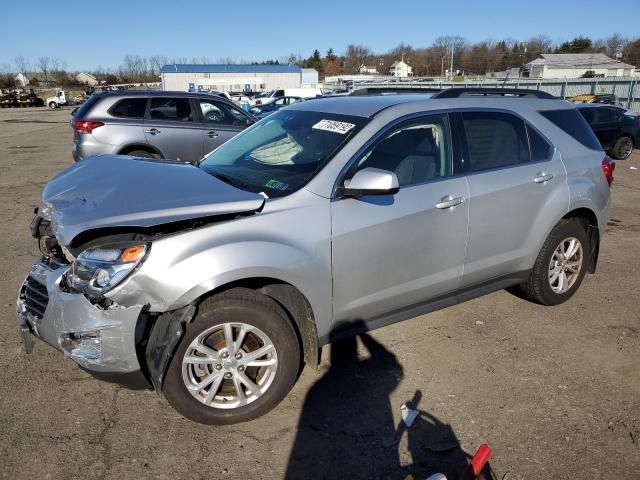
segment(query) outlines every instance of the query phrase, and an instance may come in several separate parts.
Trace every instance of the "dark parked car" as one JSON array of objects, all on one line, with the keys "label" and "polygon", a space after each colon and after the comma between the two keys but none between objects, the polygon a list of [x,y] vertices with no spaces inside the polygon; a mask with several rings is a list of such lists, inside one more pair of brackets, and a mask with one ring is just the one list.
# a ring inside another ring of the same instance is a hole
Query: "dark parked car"
[{"label": "dark parked car", "polygon": [[587,121],[597,136],[604,150],[614,159],[623,160],[628,158],[631,154],[634,147],[640,145],[640,118],[627,115],[621,111],[618,107],[600,104],[582,104],[577,106],[578,110]]},{"label": "dark parked car", "polygon": [[74,139],[72,148],[73,160],[78,161],[92,155],[105,154],[123,154],[141,157],[172,159],[195,162],[258,120],[255,116],[242,110],[232,102],[220,96],[203,93],[144,91],[94,93],[73,115],[71,124],[74,129]]},{"label": "dark parked car", "polygon": [[266,116],[287,106],[304,100],[300,97],[288,96],[283,96],[270,103],[263,105],[258,105],[251,107],[249,111],[253,114],[259,118]]}]

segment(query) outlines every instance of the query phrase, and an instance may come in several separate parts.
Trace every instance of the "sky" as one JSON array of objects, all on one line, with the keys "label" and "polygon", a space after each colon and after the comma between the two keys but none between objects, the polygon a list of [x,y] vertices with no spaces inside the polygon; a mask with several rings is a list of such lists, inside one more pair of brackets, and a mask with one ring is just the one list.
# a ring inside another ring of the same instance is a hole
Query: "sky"
[{"label": "sky", "polygon": [[329,47],[342,54],[349,43],[365,45],[375,52],[385,52],[403,42],[416,47],[427,47],[440,35],[460,35],[472,42],[488,39],[510,38],[522,40],[542,33],[559,43],[579,35],[600,39],[617,32],[629,37],[640,37],[640,0],[553,0],[519,1],[510,0],[450,1],[403,0],[398,2],[371,0],[366,2],[325,0],[319,1],[228,1],[108,0],[104,2],[69,1],[39,2],[23,0],[19,8],[14,1],[0,0],[0,10],[3,18],[10,12],[31,12],[28,21],[3,21],[0,30],[0,68],[14,68],[14,58],[21,54],[34,64],[39,56],[60,57],[70,70],[90,70],[97,67],[112,68],[119,66],[125,54],[148,56],[158,54],[174,57],[207,57],[213,61],[229,57],[241,61],[259,61],[285,57],[292,53],[308,57],[316,47],[323,55]]}]

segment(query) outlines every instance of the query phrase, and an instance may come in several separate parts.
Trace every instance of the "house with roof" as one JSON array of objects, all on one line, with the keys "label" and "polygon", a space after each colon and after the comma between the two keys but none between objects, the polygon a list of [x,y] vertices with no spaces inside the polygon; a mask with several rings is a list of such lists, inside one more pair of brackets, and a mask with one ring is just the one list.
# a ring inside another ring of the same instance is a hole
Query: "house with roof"
[{"label": "house with roof", "polygon": [[298,65],[262,64],[170,64],[162,67],[161,74],[162,90],[192,91],[207,90],[234,92],[246,91],[257,92],[288,88],[300,88],[303,83],[310,83],[311,77],[309,70],[303,71]]},{"label": "house with roof", "polygon": [[359,67],[358,72],[359,74],[368,75],[378,75],[379,73],[377,70],[376,66],[367,66],[363,64]]},{"label": "house with roof", "polygon": [[99,84],[99,82],[97,78],[91,74],[85,72],[81,72],[74,76],[75,81],[79,84],[82,84],[90,86],[95,86]]},{"label": "house with roof", "polygon": [[397,77],[408,77],[413,76],[412,67],[402,60],[400,61],[395,61],[390,67],[389,71],[389,75]]},{"label": "house with roof", "polygon": [[526,64],[524,68],[523,76],[531,78],[537,78],[541,79],[552,78],[579,78],[587,76],[621,77],[634,75],[636,67],[611,58],[602,53],[580,53],[578,54],[541,54],[534,60]]}]

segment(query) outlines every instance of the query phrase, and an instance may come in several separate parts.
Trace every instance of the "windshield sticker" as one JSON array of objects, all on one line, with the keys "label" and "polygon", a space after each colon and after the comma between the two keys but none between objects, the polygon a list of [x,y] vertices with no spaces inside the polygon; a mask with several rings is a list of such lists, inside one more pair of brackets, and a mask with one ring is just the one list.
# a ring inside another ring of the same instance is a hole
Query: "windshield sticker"
[{"label": "windshield sticker", "polygon": [[269,188],[278,190],[283,191],[287,190],[289,186],[290,185],[276,180],[273,180],[273,179],[268,181],[265,185],[265,186]]},{"label": "windshield sticker", "polygon": [[344,135],[356,125],[354,124],[331,120],[324,119],[311,127],[314,129],[318,129],[340,134]]}]

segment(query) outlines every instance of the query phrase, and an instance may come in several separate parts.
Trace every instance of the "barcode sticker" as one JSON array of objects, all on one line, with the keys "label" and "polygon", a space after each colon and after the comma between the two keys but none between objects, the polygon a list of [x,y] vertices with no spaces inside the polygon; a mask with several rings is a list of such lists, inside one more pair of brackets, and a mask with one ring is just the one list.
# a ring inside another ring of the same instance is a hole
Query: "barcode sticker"
[{"label": "barcode sticker", "polygon": [[344,122],[324,119],[311,127],[314,129],[318,129],[340,134],[344,135],[356,125]]}]

